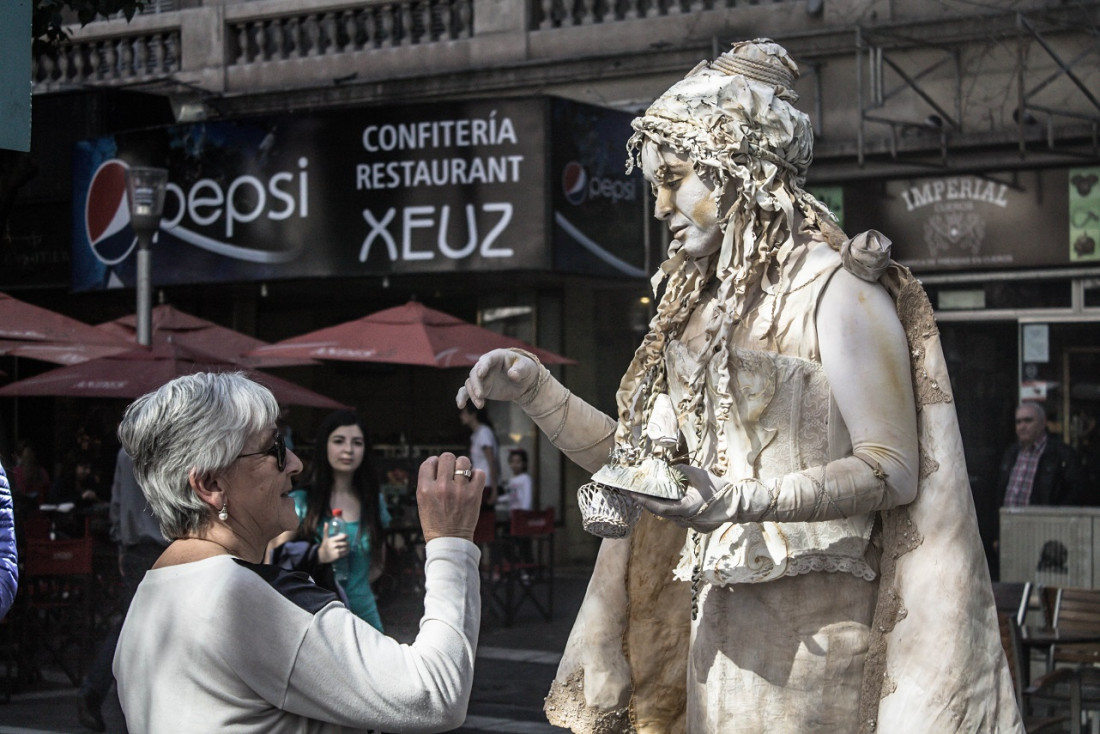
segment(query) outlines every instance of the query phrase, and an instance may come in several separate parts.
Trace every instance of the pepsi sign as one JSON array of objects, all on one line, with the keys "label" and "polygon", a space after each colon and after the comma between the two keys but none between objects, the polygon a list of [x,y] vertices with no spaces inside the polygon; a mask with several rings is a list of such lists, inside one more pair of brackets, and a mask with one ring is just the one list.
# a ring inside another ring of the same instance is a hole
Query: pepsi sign
[{"label": "pepsi sign", "polygon": [[[129,165],[158,166],[169,170],[165,208],[152,248],[153,286],[180,284],[409,273],[559,269],[579,273],[640,276],[642,227],[641,175],[623,173],[629,115],[567,101],[542,98],[326,111],[213,121],[148,129],[77,142],[73,157],[72,281],[74,291],[134,286],[136,279],[136,247],[125,194],[125,172]],[[555,141],[549,160],[547,140]]]},{"label": "pepsi sign", "polygon": [[117,265],[130,255],[137,244],[137,238],[130,224],[130,212],[126,185],[127,163],[116,159],[111,159],[101,164],[94,173],[84,201],[84,233],[91,251],[100,262],[107,266]]},{"label": "pepsi sign", "polygon": [[625,174],[626,141],[632,133],[631,114],[565,100],[553,100],[552,109],[553,149],[551,153],[551,169],[558,172],[558,183],[552,199],[554,226],[554,265],[557,270],[615,277],[647,278],[643,231],[648,218],[642,193],[644,184],[640,171]]},{"label": "pepsi sign", "polygon": [[544,157],[547,104],[508,100],[378,109],[345,110],[216,121],[143,130],[78,142],[74,152],[72,284],[76,291],[134,286],[136,273],[136,248],[125,195],[125,173],[128,165],[152,165],[169,169],[164,211],[152,248],[153,285],[445,271],[527,269],[546,267],[549,261],[544,215],[546,182]]}]

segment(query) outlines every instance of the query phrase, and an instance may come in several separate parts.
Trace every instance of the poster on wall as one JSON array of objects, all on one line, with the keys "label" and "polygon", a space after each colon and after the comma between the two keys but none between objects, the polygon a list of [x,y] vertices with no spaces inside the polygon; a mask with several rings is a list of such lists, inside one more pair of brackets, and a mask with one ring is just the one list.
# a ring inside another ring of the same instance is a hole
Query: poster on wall
[{"label": "poster on wall", "polygon": [[1093,262],[1100,261],[1100,167],[1070,169],[1068,177],[1069,181],[1069,249],[1071,262]]},{"label": "poster on wall", "polygon": [[1067,169],[1037,171],[984,173],[857,183],[846,189],[848,228],[850,234],[873,228],[879,230],[893,241],[893,258],[917,272],[990,269],[1065,265],[1073,260],[1067,241]]},{"label": "poster on wall", "polygon": [[554,268],[559,271],[618,277],[648,278],[656,265],[645,258],[644,230],[651,218],[646,206],[645,182],[639,169],[626,173],[626,143],[633,132],[630,123],[634,116],[629,113],[562,99],[553,99],[551,107],[552,148],[550,152],[550,181],[554,260]]},{"label": "poster on wall", "polygon": [[124,176],[129,166],[159,166],[170,170],[165,209],[153,246],[153,284],[157,285],[426,272],[484,271],[547,267],[545,184],[546,113],[544,100],[496,100],[372,109],[358,109],[216,121],[151,129],[82,141],[75,145],[73,166],[72,281],[75,292],[135,285],[137,240],[129,222]]}]

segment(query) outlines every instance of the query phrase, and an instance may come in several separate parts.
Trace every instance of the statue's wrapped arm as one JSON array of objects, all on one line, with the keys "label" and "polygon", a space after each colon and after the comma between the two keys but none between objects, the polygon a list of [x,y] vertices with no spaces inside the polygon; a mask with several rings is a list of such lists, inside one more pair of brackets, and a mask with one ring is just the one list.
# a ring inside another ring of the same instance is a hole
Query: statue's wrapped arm
[{"label": "statue's wrapped arm", "polygon": [[882,510],[911,502],[916,494],[918,474],[918,435],[915,402],[906,337],[889,294],[876,283],[867,282],[842,269],[835,274],[823,294],[817,313],[817,329],[822,365],[836,404],[852,439],[852,454],[821,465],[771,478],[722,478],[698,467],[681,467],[690,487],[681,501],[662,500],[633,494],[648,510],[706,532],[725,522],[777,521],[782,522],[831,520]]},{"label": "statue's wrapped arm", "polygon": [[585,470],[593,472],[606,461],[612,447],[616,423],[613,419],[574,395],[547,371],[534,354],[518,349],[497,349],[483,355],[474,366],[455,400],[461,408],[469,398],[480,408],[487,399],[511,401],[521,407],[559,450]]}]

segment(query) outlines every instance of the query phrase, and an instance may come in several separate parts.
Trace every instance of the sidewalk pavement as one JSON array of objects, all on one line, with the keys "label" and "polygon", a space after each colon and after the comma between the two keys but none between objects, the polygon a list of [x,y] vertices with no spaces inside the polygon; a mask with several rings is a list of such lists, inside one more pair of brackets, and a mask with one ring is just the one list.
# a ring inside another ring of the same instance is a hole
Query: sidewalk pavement
[{"label": "sidewalk pavement", "polygon": [[[567,731],[548,724],[542,712],[543,703],[588,582],[591,568],[567,568],[556,571],[553,619],[548,622],[529,605],[521,608],[512,627],[505,627],[489,614],[483,614],[473,689],[466,722],[454,732],[462,734],[473,734],[486,732],[520,734],[547,734]],[[16,692],[8,703],[0,702],[0,734],[86,734],[90,731],[76,722],[77,691],[60,670],[45,665],[42,679]],[[415,636],[422,610],[422,592],[406,591],[380,600],[380,612],[388,634],[403,642],[411,642]],[[102,710],[109,734],[126,734],[124,720],[113,690]]]}]

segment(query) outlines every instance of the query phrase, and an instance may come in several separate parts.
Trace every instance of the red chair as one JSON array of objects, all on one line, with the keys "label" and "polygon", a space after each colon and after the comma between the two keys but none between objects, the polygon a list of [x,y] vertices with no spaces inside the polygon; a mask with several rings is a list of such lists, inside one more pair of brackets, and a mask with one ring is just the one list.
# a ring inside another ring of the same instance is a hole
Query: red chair
[{"label": "red chair", "polygon": [[502,620],[505,626],[510,626],[514,623],[517,613],[525,603],[529,603],[548,621],[552,620],[553,609],[554,561],[554,508],[538,511],[512,510],[508,535],[498,540],[498,560],[491,565],[497,573],[504,592],[499,601]]},{"label": "red chair", "polygon": [[94,623],[94,537],[87,536],[74,540],[51,540],[31,537],[26,540],[22,574],[20,580],[18,623],[23,627],[19,639],[28,645],[27,655],[32,661],[39,650],[43,650],[60,666],[74,686],[79,685],[83,676],[85,664],[91,653]]}]

